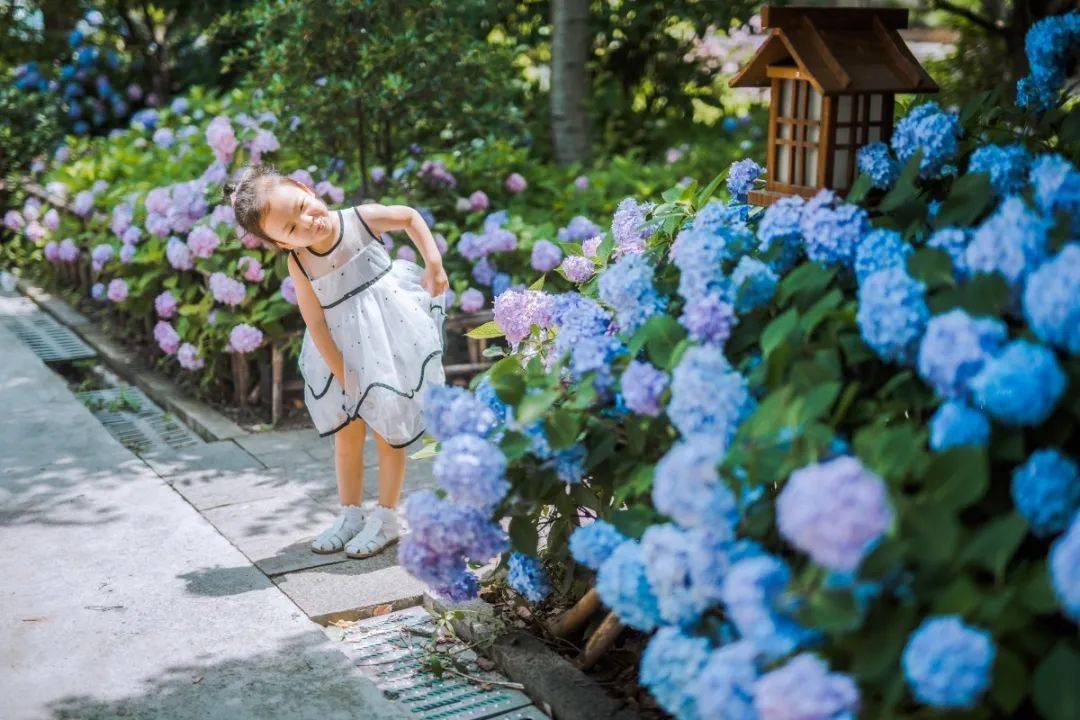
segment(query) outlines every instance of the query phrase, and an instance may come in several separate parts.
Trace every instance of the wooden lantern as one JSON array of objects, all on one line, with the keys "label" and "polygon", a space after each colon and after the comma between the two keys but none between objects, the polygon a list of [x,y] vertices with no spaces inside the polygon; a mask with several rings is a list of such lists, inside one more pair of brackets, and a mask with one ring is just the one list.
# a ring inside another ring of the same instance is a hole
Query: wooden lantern
[{"label": "wooden lantern", "polygon": [[786,195],[814,196],[822,187],[845,193],[857,175],[855,153],[859,147],[877,141],[888,141],[892,133],[895,94],[936,92],[938,87],[907,48],[897,29],[907,27],[907,9],[776,7],[762,7],[762,26],[769,29],[769,35],[748,63],[730,82],[731,87],[769,87],[771,96],[768,135],[767,178],[765,189],[750,191],[749,202],[766,206]]}]

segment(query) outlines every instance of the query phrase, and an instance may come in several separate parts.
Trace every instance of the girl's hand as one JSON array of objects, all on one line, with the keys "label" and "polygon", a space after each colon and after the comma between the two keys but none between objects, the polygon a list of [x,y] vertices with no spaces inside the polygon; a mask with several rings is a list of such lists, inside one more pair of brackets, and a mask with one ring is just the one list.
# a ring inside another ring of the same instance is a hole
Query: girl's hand
[{"label": "girl's hand", "polygon": [[435,297],[442,295],[449,287],[448,278],[441,262],[426,263],[421,281],[421,285],[426,289],[430,296]]}]

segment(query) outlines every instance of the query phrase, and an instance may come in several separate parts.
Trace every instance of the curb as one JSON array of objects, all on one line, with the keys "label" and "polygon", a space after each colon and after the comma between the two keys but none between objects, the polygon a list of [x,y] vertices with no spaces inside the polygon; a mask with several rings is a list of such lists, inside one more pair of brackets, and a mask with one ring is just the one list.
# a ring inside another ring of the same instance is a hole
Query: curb
[{"label": "curb", "polygon": [[45,312],[72,331],[95,350],[104,364],[123,379],[139,388],[157,404],[179,418],[205,440],[210,442],[246,436],[252,434],[202,401],[188,397],[178,389],[172,381],[156,372],[139,367],[136,357],[112,339],[99,327],[62,299],[28,282],[20,277],[17,283],[20,290]]},{"label": "curb", "polygon": [[609,695],[600,685],[532,635],[518,630],[499,633],[492,607],[481,600],[451,606],[425,593],[423,606],[430,611],[441,613],[450,610],[462,610],[466,618],[451,621],[455,631],[466,643],[483,645],[490,641],[490,646],[480,651],[496,664],[498,670],[515,682],[522,684],[528,696],[557,720],[641,720],[638,714]]}]

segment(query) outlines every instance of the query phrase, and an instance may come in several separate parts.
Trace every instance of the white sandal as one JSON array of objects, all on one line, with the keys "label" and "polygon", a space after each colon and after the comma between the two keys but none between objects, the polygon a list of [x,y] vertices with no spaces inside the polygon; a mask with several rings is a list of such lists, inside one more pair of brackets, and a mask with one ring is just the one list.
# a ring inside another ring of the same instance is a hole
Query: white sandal
[{"label": "white sandal", "polygon": [[312,540],[310,547],[313,552],[320,554],[327,554],[341,551],[344,547],[349,538],[353,537],[363,526],[365,514],[361,508],[356,506],[342,506],[342,511],[332,525]]},{"label": "white sandal", "polygon": [[348,557],[362,559],[376,555],[399,540],[400,534],[397,515],[395,509],[377,506],[367,514],[365,524],[361,530],[345,544],[345,552]]}]

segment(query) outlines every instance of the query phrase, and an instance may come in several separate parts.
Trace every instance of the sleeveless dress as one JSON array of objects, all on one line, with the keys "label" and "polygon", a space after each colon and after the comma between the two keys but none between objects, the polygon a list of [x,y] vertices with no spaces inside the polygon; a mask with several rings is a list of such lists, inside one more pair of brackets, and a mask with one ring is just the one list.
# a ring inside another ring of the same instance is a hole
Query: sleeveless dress
[{"label": "sleeveless dress", "polygon": [[444,297],[432,298],[419,282],[423,271],[415,262],[391,258],[355,207],[337,211],[341,225],[338,239],[330,250],[322,254],[304,247],[291,252],[311,283],[334,341],[344,356],[345,388],[338,382],[306,329],[297,363],[305,382],[305,404],[320,436],[332,435],[355,419],[361,418],[393,447],[404,447],[425,433],[421,404],[427,386],[446,383],[441,360],[443,349]]}]

